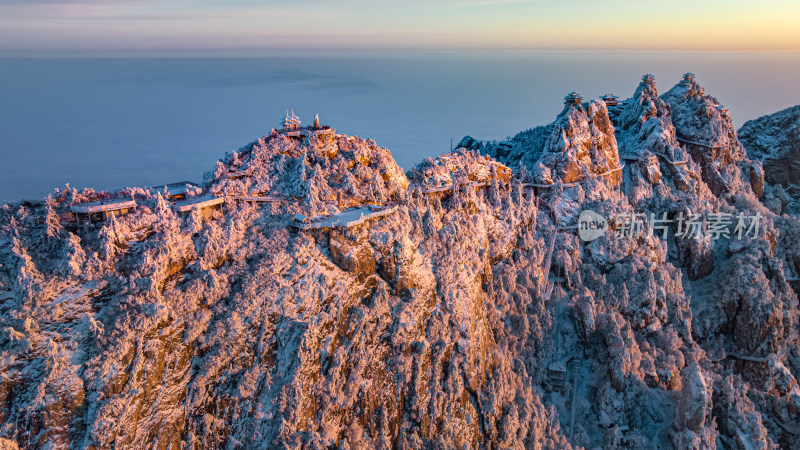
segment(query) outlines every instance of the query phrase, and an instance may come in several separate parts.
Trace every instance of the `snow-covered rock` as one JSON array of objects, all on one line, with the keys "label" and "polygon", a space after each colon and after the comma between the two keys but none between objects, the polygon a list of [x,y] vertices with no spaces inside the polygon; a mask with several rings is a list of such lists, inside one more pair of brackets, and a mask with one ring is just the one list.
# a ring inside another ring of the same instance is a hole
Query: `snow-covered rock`
[{"label": "snow-covered rock", "polygon": [[766,181],[771,184],[780,184],[787,188],[790,184],[800,185],[800,105],[798,105],[760,118],[748,121],[738,130],[739,136],[750,158],[761,161]]}]

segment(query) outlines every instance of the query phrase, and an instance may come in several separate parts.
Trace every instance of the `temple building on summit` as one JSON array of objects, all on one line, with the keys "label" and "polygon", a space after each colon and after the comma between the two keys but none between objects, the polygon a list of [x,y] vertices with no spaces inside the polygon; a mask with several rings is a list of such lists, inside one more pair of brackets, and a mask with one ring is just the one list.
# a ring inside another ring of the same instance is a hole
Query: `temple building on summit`
[{"label": "temple building on summit", "polygon": [[314,132],[318,134],[327,134],[332,132],[331,126],[321,126],[319,120],[319,116],[315,114],[314,123],[310,126],[302,126],[300,118],[292,110],[291,113],[287,111],[284,119],[283,119],[281,128],[277,130],[273,130],[273,134],[282,134],[289,137],[305,137],[310,132]]},{"label": "temple building on summit", "polygon": [[583,99],[581,95],[574,91],[570,92],[566,97],[565,95],[564,102],[565,106],[570,107],[568,106],[578,105],[582,103]]},{"label": "temple building on summit", "polygon": [[610,94],[604,94],[606,95],[600,97],[601,101],[602,99],[608,107],[617,106],[619,102],[619,100],[618,102],[619,97],[609,93]]}]

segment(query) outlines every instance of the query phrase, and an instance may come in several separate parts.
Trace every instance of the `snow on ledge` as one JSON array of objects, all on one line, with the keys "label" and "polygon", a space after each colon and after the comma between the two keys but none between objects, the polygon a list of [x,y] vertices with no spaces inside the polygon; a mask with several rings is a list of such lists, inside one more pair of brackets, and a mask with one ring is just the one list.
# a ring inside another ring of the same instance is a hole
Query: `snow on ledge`
[{"label": "snow on ledge", "polygon": [[399,206],[393,206],[388,208],[376,209],[373,207],[361,207],[348,210],[335,215],[322,218],[308,218],[309,222],[303,223],[301,218],[295,218],[291,225],[299,229],[315,229],[339,227],[352,227],[363,223],[371,219],[388,215],[396,211]]},{"label": "snow on ledge", "polygon": [[195,208],[204,208],[220,204],[225,201],[225,197],[217,197],[209,195],[205,195],[207,196],[191,197],[186,200],[175,202],[173,208],[179,212],[187,212]]},{"label": "snow on ledge", "polygon": [[94,213],[120,210],[124,209],[135,208],[137,205],[135,200],[117,200],[119,201],[98,202],[74,204],[70,205],[71,211],[77,213]]}]

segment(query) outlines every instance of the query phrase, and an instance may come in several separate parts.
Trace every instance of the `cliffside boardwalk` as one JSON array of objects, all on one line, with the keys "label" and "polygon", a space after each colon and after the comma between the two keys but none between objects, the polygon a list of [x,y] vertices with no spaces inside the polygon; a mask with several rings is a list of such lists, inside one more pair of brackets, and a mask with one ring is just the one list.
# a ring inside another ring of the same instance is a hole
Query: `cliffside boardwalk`
[{"label": "cliffside boardwalk", "polygon": [[290,225],[296,228],[304,230],[315,229],[326,229],[338,227],[349,228],[362,224],[370,220],[388,215],[394,213],[398,207],[394,206],[386,208],[382,207],[369,206],[350,209],[330,216],[318,217],[310,218],[300,214],[295,215],[294,219]]},{"label": "cliffside boardwalk", "polygon": [[70,205],[70,209],[75,216],[77,222],[82,224],[82,218],[85,219],[85,223],[90,223],[95,218],[107,218],[113,215],[119,215],[126,214],[130,211],[136,209],[138,203],[133,199],[119,199],[121,200],[101,201],[86,203],[79,203]]},{"label": "cliffside boardwalk", "polygon": [[182,200],[174,202],[173,208],[177,211],[182,213],[189,212],[194,209],[200,209],[214,206],[222,204],[225,200],[225,198],[211,195],[204,195],[202,196],[190,197],[185,200]]},{"label": "cliffside boardwalk", "polygon": [[[555,187],[558,183],[543,184],[539,183],[523,183],[523,187],[532,187],[536,188],[549,189]],[[605,177],[611,175],[624,169],[625,164],[621,164],[617,167],[604,172],[597,175],[599,177]],[[585,182],[586,180],[577,181],[568,183],[561,183],[562,187],[566,188],[573,187],[577,186]]]}]

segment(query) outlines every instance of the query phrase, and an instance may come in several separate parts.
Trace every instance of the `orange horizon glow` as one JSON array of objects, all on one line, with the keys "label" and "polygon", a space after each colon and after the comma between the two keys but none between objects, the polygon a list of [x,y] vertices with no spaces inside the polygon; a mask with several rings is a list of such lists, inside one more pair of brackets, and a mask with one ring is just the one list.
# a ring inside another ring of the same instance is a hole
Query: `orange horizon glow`
[{"label": "orange horizon glow", "polygon": [[553,1],[487,0],[411,0],[400,4],[386,0],[344,0],[340,2],[324,2],[320,0],[297,0],[292,3],[245,0],[193,3],[186,0],[116,0],[108,3],[95,0],[44,0],[31,3],[13,0],[0,6],[0,52],[90,51],[161,51],[321,49],[492,50],[711,51],[800,51],[800,28],[794,23],[800,15],[800,3],[781,0],[760,4],[738,1],[708,0],[701,2],[655,0],[648,2],[609,0],[602,2],[575,0],[567,6]]}]

